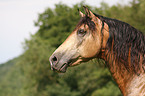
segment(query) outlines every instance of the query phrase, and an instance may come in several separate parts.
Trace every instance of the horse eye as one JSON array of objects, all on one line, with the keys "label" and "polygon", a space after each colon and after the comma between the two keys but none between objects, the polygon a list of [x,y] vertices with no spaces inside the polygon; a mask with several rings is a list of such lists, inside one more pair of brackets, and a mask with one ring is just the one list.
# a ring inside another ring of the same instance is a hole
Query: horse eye
[{"label": "horse eye", "polygon": [[79,29],[77,32],[79,36],[84,36],[86,33],[87,32],[83,30],[85,29]]}]

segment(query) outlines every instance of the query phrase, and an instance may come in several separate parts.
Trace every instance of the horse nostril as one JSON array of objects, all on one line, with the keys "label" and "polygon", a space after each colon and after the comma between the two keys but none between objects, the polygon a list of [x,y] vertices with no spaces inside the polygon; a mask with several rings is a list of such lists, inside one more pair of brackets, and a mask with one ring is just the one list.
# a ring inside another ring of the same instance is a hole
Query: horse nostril
[{"label": "horse nostril", "polygon": [[57,60],[57,58],[55,56],[51,59],[56,62]]},{"label": "horse nostril", "polygon": [[56,66],[58,61],[57,57],[55,56],[53,56],[50,60],[54,66]]},{"label": "horse nostril", "polygon": [[56,55],[52,55],[49,59],[51,66],[52,67],[57,67],[58,62],[59,60],[57,56]]}]

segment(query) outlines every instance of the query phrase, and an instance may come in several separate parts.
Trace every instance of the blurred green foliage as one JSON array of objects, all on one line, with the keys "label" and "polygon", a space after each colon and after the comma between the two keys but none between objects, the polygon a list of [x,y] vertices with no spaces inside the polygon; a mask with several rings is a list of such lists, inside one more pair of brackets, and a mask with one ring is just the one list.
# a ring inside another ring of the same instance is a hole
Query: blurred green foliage
[{"label": "blurred green foliage", "polygon": [[113,79],[110,73],[104,64],[104,61],[100,60],[93,60],[75,67],[68,68],[67,72],[64,74],[59,74],[50,70],[49,57],[53,52],[67,37],[74,29],[80,18],[79,14],[77,9],[83,10],[82,6],[85,5],[89,7],[93,12],[111,18],[115,18],[128,23],[145,33],[145,0],[133,0],[130,4],[125,6],[118,4],[117,6],[113,6],[109,7],[106,3],[102,2],[100,7],[92,7],[87,5],[83,2],[79,4],[77,4],[72,7],[62,4],[56,4],[55,9],[47,8],[43,13],[39,14],[39,19],[35,22],[35,26],[39,28],[39,29],[35,35],[32,35],[30,40],[25,40],[24,47],[24,54],[4,64],[0,64],[0,96],[122,96],[120,91]]}]

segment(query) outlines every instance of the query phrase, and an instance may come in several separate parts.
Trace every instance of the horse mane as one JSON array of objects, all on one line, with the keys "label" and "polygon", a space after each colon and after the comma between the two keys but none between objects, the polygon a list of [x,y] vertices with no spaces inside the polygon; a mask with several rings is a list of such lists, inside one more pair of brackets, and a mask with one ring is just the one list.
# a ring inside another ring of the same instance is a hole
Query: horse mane
[{"label": "horse mane", "polygon": [[[103,22],[102,24],[102,28],[103,30],[104,21],[109,27],[109,38],[107,42],[107,49],[108,47],[109,51],[113,51],[113,54],[117,57],[115,58],[122,61],[126,69],[129,70],[131,67],[134,72],[139,74],[138,71],[142,67],[145,73],[144,65],[145,67],[145,35],[141,32],[130,25],[124,22],[118,20],[105,17],[104,17],[100,15],[95,14],[95,16],[99,18]],[[139,63],[142,57],[143,61],[142,59],[142,64]],[[128,61],[129,57],[130,54],[130,61]],[[113,45],[113,49],[111,49],[112,47]],[[132,65],[129,65],[130,64]]]}]

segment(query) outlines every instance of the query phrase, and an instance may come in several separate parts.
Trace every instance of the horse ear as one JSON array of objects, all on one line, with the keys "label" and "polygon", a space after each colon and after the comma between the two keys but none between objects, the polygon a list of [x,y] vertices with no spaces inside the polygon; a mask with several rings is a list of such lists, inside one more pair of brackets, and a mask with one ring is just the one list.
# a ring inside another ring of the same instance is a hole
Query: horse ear
[{"label": "horse ear", "polygon": [[85,11],[86,15],[93,20],[96,21],[97,24],[100,24],[101,22],[101,20],[97,17],[94,15],[95,14],[91,12],[87,7],[83,6]]},{"label": "horse ear", "polygon": [[80,16],[83,17],[86,15],[84,14],[78,9],[79,13]]},{"label": "horse ear", "polygon": [[88,17],[92,19],[96,17],[87,7],[83,6],[86,14]]},{"label": "horse ear", "polygon": [[79,13],[82,18],[83,16],[84,18],[85,14],[83,14],[80,10]]}]

